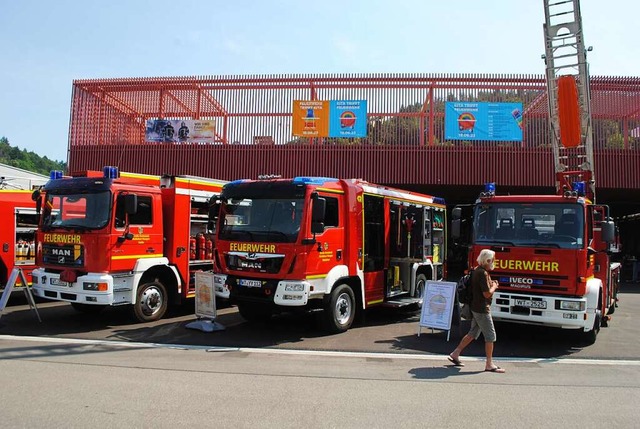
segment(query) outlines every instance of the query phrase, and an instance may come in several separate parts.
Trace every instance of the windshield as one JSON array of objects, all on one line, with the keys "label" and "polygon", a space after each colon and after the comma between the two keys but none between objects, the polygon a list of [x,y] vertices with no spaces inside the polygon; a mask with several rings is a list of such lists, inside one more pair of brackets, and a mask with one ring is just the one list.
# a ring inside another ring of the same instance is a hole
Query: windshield
[{"label": "windshield", "polygon": [[571,249],[584,247],[584,214],[583,207],[578,204],[550,204],[538,203],[533,204],[513,203],[488,203],[476,205],[474,215],[474,243],[504,245],[520,247],[533,246],[565,248]]},{"label": "windshield", "polygon": [[220,213],[221,221],[219,236],[221,239],[230,240],[262,242],[279,242],[292,243],[296,241],[300,230],[303,206],[303,199],[288,199],[284,198],[274,199],[255,199],[230,199],[222,204]]},{"label": "windshield", "polygon": [[43,229],[57,228],[78,230],[87,229],[100,229],[107,226],[111,211],[111,194],[108,190],[95,193],[75,193],[57,194],[47,193],[45,203],[43,209],[43,218],[42,225]]}]

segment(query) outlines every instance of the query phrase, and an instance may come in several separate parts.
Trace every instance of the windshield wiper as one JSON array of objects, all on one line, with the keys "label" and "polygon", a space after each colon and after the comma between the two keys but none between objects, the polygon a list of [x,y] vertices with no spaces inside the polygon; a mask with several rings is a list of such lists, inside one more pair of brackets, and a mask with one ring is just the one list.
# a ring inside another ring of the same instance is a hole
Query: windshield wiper
[{"label": "windshield wiper", "polygon": [[481,243],[485,243],[489,245],[504,245],[515,246],[514,242],[499,240],[476,240],[475,243],[477,244]]}]

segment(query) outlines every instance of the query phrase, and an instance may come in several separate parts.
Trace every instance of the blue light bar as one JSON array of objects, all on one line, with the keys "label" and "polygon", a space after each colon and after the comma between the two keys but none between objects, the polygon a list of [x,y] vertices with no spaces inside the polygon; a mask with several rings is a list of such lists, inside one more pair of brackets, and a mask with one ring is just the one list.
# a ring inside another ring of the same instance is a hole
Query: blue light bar
[{"label": "blue light bar", "polygon": [[52,180],[54,180],[61,179],[63,176],[63,172],[59,170],[52,170],[51,172],[50,170],[50,174],[49,178]]},{"label": "blue light bar", "polygon": [[437,204],[445,205],[445,199],[440,197],[434,197],[433,200],[434,203]]},{"label": "blue light bar", "polygon": [[585,196],[586,194],[586,183],[584,182],[574,182],[572,185],[573,191],[577,193],[578,196]]},{"label": "blue light bar", "polygon": [[495,194],[496,188],[495,182],[487,182],[489,183],[485,183],[485,188],[484,192],[490,194]]},{"label": "blue light bar", "polygon": [[117,167],[111,166],[106,166],[104,167],[103,168],[103,177],[111,179],[115,179],[119,177],[119,172]]},{"label": "blue light bar", "polygon": [[233,185],[243,183],[248,181],[248,179],[239,179],[232,181],[227,184],[229,185]]},{"label": "blue light bar", "polygon": [[337,178],[319,177],[308,177],[300,176],[293,179],[293,183],[300,184],[307,184],[322,185],[327,182],[337,182],[338,180]]}]

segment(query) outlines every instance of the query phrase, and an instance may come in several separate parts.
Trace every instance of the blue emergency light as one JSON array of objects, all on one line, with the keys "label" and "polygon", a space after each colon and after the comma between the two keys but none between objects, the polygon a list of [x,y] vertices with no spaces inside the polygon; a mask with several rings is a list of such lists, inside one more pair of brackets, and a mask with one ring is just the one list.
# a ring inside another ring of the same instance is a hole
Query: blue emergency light
[{"label": "blue emergency light", "polygon": [[54,180],[61,179],[63,176],[63,172],[59,170],[52,170],[51,172],[50,170],[50,174],[49,178],[52,180]]},{"label": "blue emergency light", "polygon": [[487,182],[489,183],[485,183],[485,187],[484,192],[487,194],[491,195],[495,194],[496,189],[496,185],[495,182]]},{"label": "blue emergency light", "polygon": [[579,196],[585,196],[586,194],[586,183],[584,182],[574,182],[572,185],[572,190]]},{"label": "blue emergency light", "polygon": [[118,167],[112,166],[106,166],[104,167],[103,168],[103,177],[106,178],[112,179],[116,179],[120,176],[119,175]]}]

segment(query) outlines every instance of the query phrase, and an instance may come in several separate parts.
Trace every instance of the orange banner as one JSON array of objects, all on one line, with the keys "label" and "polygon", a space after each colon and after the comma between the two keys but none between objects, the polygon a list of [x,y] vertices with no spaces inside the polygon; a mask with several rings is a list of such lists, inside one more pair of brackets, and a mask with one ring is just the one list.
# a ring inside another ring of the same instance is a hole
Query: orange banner
[{"label": "orange banner", "polygon": [[293,105],[292,134],[299,137],[328,137],[329,133],[329,101],[314,101],[294,100]]}]

